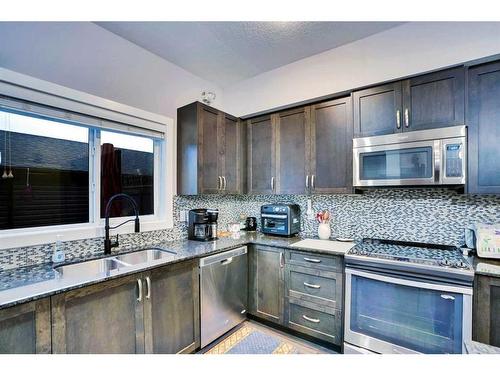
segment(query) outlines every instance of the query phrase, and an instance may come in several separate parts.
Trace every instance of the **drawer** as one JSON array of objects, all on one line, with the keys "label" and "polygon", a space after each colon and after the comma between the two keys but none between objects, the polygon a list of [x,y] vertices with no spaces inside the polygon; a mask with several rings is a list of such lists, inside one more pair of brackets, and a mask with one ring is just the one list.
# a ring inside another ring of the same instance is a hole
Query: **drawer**
[{"label": "drawer", "polygon": [[343,281],[343,275],[339,272],[328,271],[299,266],[287,265],[285,279],[286,284],[287,296],[301,300],[336,309],[342,309]]},{"label": "drawer", "polygon": [[289,264],[310,267],[320,269],[328,269],[342,272],[343,262],[343,258],[339,256],[332,256],[321,254],[300,251],[290,250],[288,253],[287,260]]},{"label": "drawer", "polygon": [[301,303],[290,297],[288,307],[288,327],[297,331],[332,343],[340,346],[342,342],[341,331],[342,333],[342,315],[341,311],[334,309],[323,309],[317,308],[312,305]]}]

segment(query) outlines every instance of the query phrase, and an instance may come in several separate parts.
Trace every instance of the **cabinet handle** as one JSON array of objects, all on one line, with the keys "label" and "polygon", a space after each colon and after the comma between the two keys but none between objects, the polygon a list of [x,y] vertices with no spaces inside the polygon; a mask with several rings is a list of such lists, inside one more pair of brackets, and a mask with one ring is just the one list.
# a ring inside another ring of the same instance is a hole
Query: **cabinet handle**
[{"label": "cabinet handle", "polygon": [[401,123],[400,110],[397,110],[396,113],[396,117],[397,129],[400,129],[401,127]]},{"label": "cabinet handle", "polygon": [[309,175],[307,175],[305,181],[305,185],[308,190],[309,187]]},{"label": "cabinet handle", "polygon": [[280,268],[283,268],[284,266],[284,256],[283,252],[280,252],[280,258],[279,260],[280,264]]},{"label": "cabinet handle", "polygon": [[274,193],[275,187],[274,188],[275,183],[275,179],[274,177],[275,176],[271,177],[271,189]]},{"label": "cabinet handle", "polygon": [[409,126],[409,110],[410,109],[406,108],[404,113],[405,125],[407,129]]},{"label": "cabinet handle", "polygon": [[321,322],[320,321],[320,319],[312,318],[311,318],[306,315],[302,315],[302,318],[310,322],[317,323]]},{"label": "cabinet handle", "polygon": [[139,279],[137,279],[138,289],[138,296],[137,301],[140,302],[142,301],[142,281]]},{"label": "cabinet handle", "polygon": [[146,299],[150,299],[151,295],[151,281],[149,276],[147,276],[146,279],[147,290]]},{"label": "cabinet handle", "polygon": [[222,187],[222,180],[221,176],[218,176],[218,186],[217,190],[218,190],[220,191]]},{"label": "cabinet handle", "polygon": [[226,179],[226,177],[224,176],[222,176],[223,184],[223,189],[225,192],[227,184]]},{"label": "cabinet handle", "polygon": [[316,284],[310,284],[306,282],[302,283],[304,284],[304,286],[315,289],[320,289],[321,286]]},{"label": "cabinet handle", "polygon": [[311,188],[314,189],[315,187],[315,177],[314,173],[311,177]]},{"label": "cabinet handle", "polygon": [[308,262],[315,263],[321,263],[321,260],[319,259],[317,259],[305,257],[303,259]]}]

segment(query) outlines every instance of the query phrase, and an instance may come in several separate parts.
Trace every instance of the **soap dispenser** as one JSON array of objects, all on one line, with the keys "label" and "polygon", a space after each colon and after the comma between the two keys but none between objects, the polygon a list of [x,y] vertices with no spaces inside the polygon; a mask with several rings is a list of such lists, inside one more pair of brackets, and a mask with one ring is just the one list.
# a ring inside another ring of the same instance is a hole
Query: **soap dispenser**
[{"label": "soap dispenser", "polygon": [[65,259],[65,254],[62,242],[62,235],[57,235],[56,238],[56,242],[54,243],[54,247],[53,251],[52,260],[53,263],[60,263],[64,261]]}]

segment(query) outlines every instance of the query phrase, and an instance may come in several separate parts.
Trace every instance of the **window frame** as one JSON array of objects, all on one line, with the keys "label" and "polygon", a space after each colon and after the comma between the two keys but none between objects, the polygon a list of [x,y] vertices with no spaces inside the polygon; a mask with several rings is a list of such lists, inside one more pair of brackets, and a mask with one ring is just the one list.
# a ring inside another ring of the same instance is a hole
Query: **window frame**
[{"label": "window frame", "polygon": [[[148,136],[143,133],[131,131],[121,131],[114,128],[97,128],[87,124],[68,121],[68,123],[88,128],[89,138],[89,222],[85,223],[57,225],[0,230],[0,250],[13,248],[49,244],[55,242],[57,235],[63,235],[62,240],[67,241],[98,238],[104,236],[104,219],[100,217],[100,182],[101,175],[100,154],[101,150],[99,132],[103,130],[141,136]],[[174,130],[173,123],[166,124],[162,139],[150,136],[154,143],[154,214],[140,216],[141,222],[141,232],[173,228],[173,198],[175,182],[175,157]],[[112,234],[122,234],[134,232],[134,223],[128,223],[112,231]],[[119,217],[110,219],[111,225],[115,225],[133,217]],[[61,122],[57,117],[42,116],[50,120]],[[26,115],[34,115],[29,111]]]}]

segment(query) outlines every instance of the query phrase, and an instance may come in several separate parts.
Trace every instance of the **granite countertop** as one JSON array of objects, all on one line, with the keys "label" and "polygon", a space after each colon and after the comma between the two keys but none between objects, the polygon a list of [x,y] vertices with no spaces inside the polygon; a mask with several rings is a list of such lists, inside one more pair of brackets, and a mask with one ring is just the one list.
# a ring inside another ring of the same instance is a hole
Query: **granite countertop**
[{"label": "granite countertop", "polygon": [[[9,307],[22,303],[105,281],[111,279],[169,264],[214,254],[248,244],[253,244],[285,248],[303,239],[299,237],[273,237],[254,232],[240,232],[228,237],[223,237],[215,241],[203,242],[184,240],[170,241],[156,244],[148,247],[173,251],[177,253],[160,261],[145,263],[124,268],[118,273],[110,275],[89,276],[76,278],[70,278],[60,277],[58,272],[54,271],[52,264],[47,264],[17,268],[0,272],[0,309]],[[78,262],[115,256],[140,250],[140,248],[115,251],[110,255],[100,254],[59,265],[73,264]],[[309,249],[302,249],[307,251],[335,255],[345,255],[341,252]],[[295,247],[294,250],[302,250]]]},{"label": "granite countertop", "polygon": [[467,354],[500,354],[500,348],[486,344],[474,341],[469,341],[465,342],[465,349],[466,347]]}]

